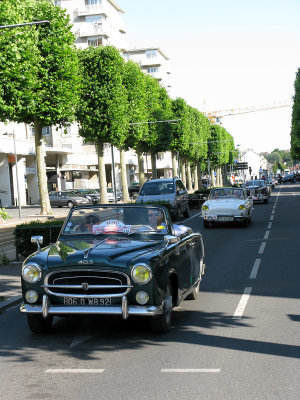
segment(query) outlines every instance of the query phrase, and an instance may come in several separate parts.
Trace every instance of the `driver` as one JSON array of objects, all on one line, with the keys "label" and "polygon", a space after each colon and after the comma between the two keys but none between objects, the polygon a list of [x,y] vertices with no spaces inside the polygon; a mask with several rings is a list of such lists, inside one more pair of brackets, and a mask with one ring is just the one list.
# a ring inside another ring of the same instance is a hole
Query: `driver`
[{"label": "driver", "polygon": [[152,228],[156,230],[161,230],[166,229],[166,225],[164,215],[162,211],[158,209],[149,209],[148,214],[149,223]]},{"label": "driver", "polygon": [[92,234],[92,230],[93,226],[98,224],[100,220],[99,216],[95,214],[89,214],[85,216],[83,221],[81,225],[80,223],[79,230],[82,232],[91,232]]}]

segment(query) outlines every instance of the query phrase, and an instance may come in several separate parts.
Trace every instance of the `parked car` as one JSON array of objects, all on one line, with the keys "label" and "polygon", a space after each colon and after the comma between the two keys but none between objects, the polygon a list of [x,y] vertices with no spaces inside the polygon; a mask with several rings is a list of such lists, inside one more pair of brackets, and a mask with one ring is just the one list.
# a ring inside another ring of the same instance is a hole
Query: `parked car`
[{"label": "parked car", "polygon": [[66,206],[70,208],[74,206],[75,205],[85,205],[89,204],[89,200],[85,197],[79,196],[74,192],[66,191],[53,191],[49,193],[50,206],[54,206],[61,207]]},{"label": "parked car", "polygon": [[173,307],[177,306],[185,299],[196,299],[199,291],[199,285],[205,270],[204,257],[204,247],[202,237],[199,233],[193,233],[190,227],[172,225],[168,211],[165,207],[157,206],[131,205],[94,205],[72,208],[55,243],[40,250],[43,240],[42,236],[33,236],[30,241],[38,243],[38,251],[27,258],[23,264],[21,276],[22,282],[23,303],[20,308],[21,312],[26,314],[29,328],[37,334],[50,330],[55,316],[86,315],[90,317],[101,315],[121,316],[124,320],[131,316],[149,318],[153,330],[157,332],[166,332],[171,328]]},{"label": "parked car", "polygon": [[[108,187],[110,188],[107,188],[107,200],[110,202],[115,202],[114,189],[112,187]],[[117,202],[118,201],[122,200],[122,192],[121,192],[117,190],[116,194],[117,198]]]},{"label": "parked car", "polygon": [[150,180],[145,182],[142,187],[136,201],[137,203],[158,202],[167,202],[171,204],[170,214],[174,220],[178,220],[181,218],[181,214],[183,214],[185,218],[189,217],[189,212],[188,197],[187,190],[181,180],[177,178],[168,178],[166,179],[156,179]]},{"label": "parked car", "polygon": [[86,198],[88,199],[90,204],[95,204],[99,202],[100,198],[99,193],[94,189],[70,189],[72,190],[67,190],[76,193],[77,196],[81,196]]},{"label": "parked car", "polygon": [[138,194],[139,192],[140,187],[139,182],[133,182],[128,188],[129,195],[131,198],[134,194]]},{"label": "parked car", "polygon": [[251,180],[247,181],[244,185],[244,187],[247,191],[247,195],[252,197],[253,201],[261,201],[265,203],[267,203],[269,199],[270,195],[270,189],[267,185],[265,180],[261,179],[259,180]]},{"label": "parked car", "polygon": [[284,184],[289,182],[290,183],[296,183],[296,178],[294,174],[288,174],[283,177],[282,178],[282,183]]},{"label": "parked car", "polygon": [[216,188],[211,190],[208,200],[202,205],[202,215],[204,228],[208,228],[216,223],[229,222],[238,222],[247,227],[251,221],[253,210],[253,202],[252,198],[248,197],[245,189],[229,187],[225,187],[223,188]]}]

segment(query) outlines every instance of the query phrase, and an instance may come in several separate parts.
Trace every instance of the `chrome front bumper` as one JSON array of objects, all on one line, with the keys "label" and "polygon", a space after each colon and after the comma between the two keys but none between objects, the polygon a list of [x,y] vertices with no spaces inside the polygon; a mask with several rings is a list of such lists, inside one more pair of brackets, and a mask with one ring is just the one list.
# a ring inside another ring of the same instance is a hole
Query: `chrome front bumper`
[{"label": "chrome front bumper", "polygon": [[128,305],[127,299],[126,295],[122,297],[122,305],[118,306],[77,306],[55,305],[51,305],[48,296],[44,295],[42,305],[38,305],[22,304],[20,307],[20,311],[24,313],[37,314],[42,314],[45,319],[49,315],[57,315],[57,316],[82,314],[87,315],[121,315],[123,319],[127,319],[129,315],[142,316],[152,316],[159,315],[163,313],[163,304],[159,306],[148,306]]}]

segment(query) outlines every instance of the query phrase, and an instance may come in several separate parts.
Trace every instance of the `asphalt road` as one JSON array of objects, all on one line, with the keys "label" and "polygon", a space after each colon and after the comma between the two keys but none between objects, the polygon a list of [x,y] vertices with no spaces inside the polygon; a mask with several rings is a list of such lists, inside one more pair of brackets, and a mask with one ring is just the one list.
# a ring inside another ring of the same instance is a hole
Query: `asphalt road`
[{"label": "asphalt road", "polygon": [[201,284],[200,297],[195,301],[185,301],[174,313],[174,325],[170,333],[164,335],[152,334],[146,320],[130,318],[126,321],[104,318],[67,318],[57,319],[51,333],[42,336],[31,334],[27,327],[25,317],[15,308],[0,315],[0,372],[1,376],[0,399],[77,399],[118,400],[155,399],[290,400],[300,400],[300,292],[299,288],[300,274],[298,251],[300,229],[300,184],[287,184],[276,189],[272,194],[269,204],[256,204],[252,224],[247,228],[229,225],[204,230],[199,216],[190,219],[185,223],[203,234],[205,244],[207,271]]}]

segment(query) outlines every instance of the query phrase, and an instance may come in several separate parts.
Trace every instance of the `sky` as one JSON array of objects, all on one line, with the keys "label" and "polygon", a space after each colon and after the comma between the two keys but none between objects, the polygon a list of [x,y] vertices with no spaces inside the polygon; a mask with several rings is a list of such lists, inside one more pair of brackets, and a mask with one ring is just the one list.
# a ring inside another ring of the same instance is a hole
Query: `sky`
[{"label": "sky", "polygon": [[[250,107],[274,107],[274,105],[292,104],[294,92],[294,83],[297,71],[300,66],[300,0],[130,0],[115,0],[125,13],[121,16],[126,25],[127,31],[126,39],[130,48],[158,47],[168,56],[172,80],[172,87],[169,93],[172,98],[181,97],[191,106],[205,112],[218,110],[239,109],[246,110]],[[292,106],[223,117],[220,123],[233,137],[242,150],[250,148],[257,152],[270,152],[277,148],[284,150],[290,149],[290,135]]]}]

